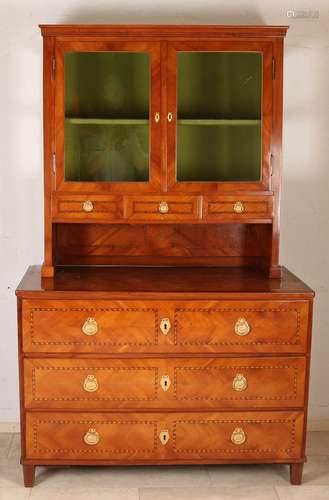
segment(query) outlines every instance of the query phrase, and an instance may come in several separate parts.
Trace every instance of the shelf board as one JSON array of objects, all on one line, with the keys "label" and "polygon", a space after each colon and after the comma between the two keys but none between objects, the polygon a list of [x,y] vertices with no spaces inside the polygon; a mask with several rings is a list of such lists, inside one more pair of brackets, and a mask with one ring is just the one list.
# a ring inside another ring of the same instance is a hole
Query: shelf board
[{"label": "shelf board", "polygon": [[104,118],[65,118],[65,123],[75,125],[149,125],[149,119],[126,119]]},{"label": "shelf board", "polygon": [[211,126],[256,126],[260,124],[262,120],[248,119],[178,119],[178,125]]}]

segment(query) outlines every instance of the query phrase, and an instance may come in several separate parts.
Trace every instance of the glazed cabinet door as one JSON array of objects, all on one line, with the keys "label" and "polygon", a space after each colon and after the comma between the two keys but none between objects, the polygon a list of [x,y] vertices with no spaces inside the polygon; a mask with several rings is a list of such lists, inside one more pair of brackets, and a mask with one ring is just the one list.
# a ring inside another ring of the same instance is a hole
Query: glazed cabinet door
[{"label": "glazed cabinet door", "polygon": [[201,41],[197,42],[182,41],[168,44],[168,81],[167,92],[168,112],[167,119],[168,141],[169,187],[173,191],[207,192],[243,190],[256,191],[269,190],[270,164],[270,145],[272,122],[272,46],[270,42],[254,42],[232,41],[210,42]]},{"label": "glazed cabinet door", "polygon": [[55,88],[55,135],[56,191],[93,192],[143,192],[156,190],[160,184],[160,53],[159,43],[143,42],[88,41],[65,41],[57,40],[55,51],[56,77]]}]

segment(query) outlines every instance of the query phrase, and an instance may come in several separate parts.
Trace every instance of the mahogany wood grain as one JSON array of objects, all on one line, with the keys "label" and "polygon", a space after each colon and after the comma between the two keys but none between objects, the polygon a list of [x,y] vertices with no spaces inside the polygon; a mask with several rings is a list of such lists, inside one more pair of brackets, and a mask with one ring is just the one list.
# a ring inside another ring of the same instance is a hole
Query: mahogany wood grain
[{"label": "mahogany wood grain", "polygon": [[[54,220],[79,219],[85,222],[89,220],[94,221],[100,219],[104,219],[107,221],[114,219],[122,218],[123,214],[123,205],[122,198],[118,196],[100,195],[88,194],[70,195],[56,194],[53,199],[53,216]],[[86,201],[91,201],[93,207],[90,212],[86,212],[83,206]]]},{"label": "mahogany wood grain", "polygon": [[109,299],[118,294],[126,298],[130,296],[139,297],[149,294],[152,299],[172,298],[174,296],[186,298],[211,297],[218,300],[227,299],[247,300],[251,299],[282,300],[293,300],[306,299],[310,301],[314,298],[314,291],[295,275],[283,267],[282,279],[271,279],[259,269],[242,268],[200,267],[131,267],[127,266],[90,268],[86,267],[59,267],[53,279],[42,278],[40,266],[30,266],[16,289],[16,296],[23,298],[48,299],[62,299],[66,298],[85,299],[95,298]]},{"label": "mahogany wood grain", "polygon": [[[217,412],[199,413],[195,412],[163,413],[91,413],[83,412],[77,413],[27,412],[27,458],[42,459],[75,459],[96,461],[110,457],[114,461],[135,460],[174,460],[180,461],[189,460],[240,459],[245,460],[255,458],[271,458],[272,461],[300,459],[300,444],[303,427],[303,412],[278,412]],[[90,446],[84,442],[84,437],[90,429],[95,429],[99,437],[99,443]],[[234,444],[231,440],[232,433],[238,428],[242,429],[245,434],[245,442],[240,445]],[[167,431],[168,438],[164,445],[160,440],[161,431]]]},{"label": "mahogany wood grain", "polygon": [[[144,221],[168,222],[179,221],[191,221],[201,219],[202,215],[202,202],[201,197],[185,196],[141,196],[137,196],[125,197],[125,218],[131,221],[141,220]],[[165,212],[161,212],[161,207],[164,206],[167,211]]]},{"label": "mahogany wood grain", "polygon": [[[180,224],[172,223],[156,224],[160,220],[167,220],[167,216],[178,218],[177,212],[173,214],[166,214],[154,213],[155,224],[127,225],[108,224],[104,225],[88,224],[56,224],[56,246],[57,264],[90,264],[105,265],[109,264],[124,265],[186,265],[249,266],[266,268],[269,264],[268,249],[270,242],[272,230],[271,226],[267,224],[220,224],[208,225]],[[191,217],[197,217],[197,205],[189,204],[183,204],[183,209],[189,208],[193,211]],[[159,205],[155,201],[151,206],[155,211]],[[173,211],[177,205],[173,208],[169,200],[169,205]],[[144,203],[141,209],[146,209]],[[137,217],[144,217],[143,213]]]},{"label": "mahogany wood grain", "polygon": [[54,50],[55,38],[51,37],[46,37],[43,41],[43,100],[44,104],[43,109],[43,138],[44,160],[44,253],[43,276],[51,278],[54,274],[53,240],[52,235],[51,204],[51,197],[55,179],[52,170],[52,164],[54,151],[54,99],[55,85],[54,74],[52,68],[52,58]]},{"label": "mahogany wood grain", "polygon": [[[308,301],[262,301],[258,300],[250,301],[187,301],[182,300],[173,302],[161,301],[99,301],[93,303],[91,295],[88,301],[79,300],[23,300],[22,324],[23,328],[23,352],[110,352],[125,353],[130,352],[199,353],[305,353],[307,344],[308,310]],[[97,333],[91,336],[87,335],[83,332],[83,324],[91,317],[97,322]],[[248,334],[241,336],[235,332],[236,324],[241,317],[247,322],[250,330]],[[169,318],[171,329],[164,335],[160,330],[161,319]]]},{"label": "mahogany wood grain", "polygon": [[[305,387],[305,358],[282,357],[230,359],[222,358],[192,359],[168,358],[103,359],[91,358],[85,359],[25,358],[25,405],[27,409],[37,408],[52,409],[112,409],[116,408],[139,409],[173,409],[180,410],[183,405],[185,409],[239,409],[247,410],[271,408],[303,408]],[[237,377],[243,378],[245,386],[238,383]]]},{"label": "mahogany wood grain", "polygon": [[[305,454],[313,302],[314,292],[279,263],[281,155],[282,135],[283,40],[287,26],[41,25],[44,42],[44,198],[45,258],[43,267],[31,266],[17,288],[21,434],[21,459],[26,487],[34,486],[35,465],[101,465],[243,463],[289,463],[291,483],[300,485]],[[262,147],[262,176],[260,182],[214,183],[177,183],[176,178],[176,55],[178,50],[242,50],[263,52]],[[81,183],[64,181],[64,55],[66,51],[96,51],[146,51],[151,54],[150,153],[150,181],[142,183]],[[85,200],[92,201],[94,210],[88,214],[81,209]],[[243,202],[244,213],[232,213],[235,201]],[[159,214],[160,201],[168,203],[168,214]],[[92,332],[84,327],[91,320],[98,327]],[[237,331],[238,320],[245,324],[244,331]],[[166,121],[169,110],[174,116],[173,122]],[[152,120],[156,112],[160,113],[160,121]],[[168,327],[163,332],[163,319]]]},{"label": "mahogany wood grain", "polygon": [[[266,258],[257,259],[253,264],[269,271],[272,277],[280,277],[281,270],[278,263],[279,229],[280,160],[282,125],[282,42],[287,30],[287,26],[225,26],[135,25],[130,26],[120,25],[41,25],[44,38],[44,124],[45,216],[45,261],[42,272],[44,277],[53,277],[54,266],[60,264],[56,242],[57,231],[53,224],[57,222],[101,222],[105,224],[109,220],[124,224],[120,211],[110,218],[77,214],[51,215],[51,202],[52,190],[74,193],[99,194],[115,193],[119,195],[128,193],[134,196],[147,192],[157,195],[167,192],[168,187],[179,195],[194,193],[197,197],[202,193],[243,193],[247,194],[268,192],[274,195],[273,217],[250,218],[245,214],[238,220],[254,223],[268,222],[273,225],[271,237],[267,242]],[[264,53],[263,78],[263,159],[262,180],[257,183],[177,183],[175,179],[175,119],[169,124],[166,119],[168,111],[175,108],[175,56],[177,48],[211,50],[215,49],[258,50]],[[130,51],[147,50],[152,54],[151,81],[152,88],[150,113],[151,133],[151,158],[150,183],[88,183],[65,182],[63,169],[64,153],[63,56],[66,50],[82,51],[101,50],[113,50]],[[175,262],[167,260],[157,261],[157,255],[155,250],[148,263],[147,258],[134,261],[126,257],[103,260],[95,256],[75,260],[71,257],[69,263],[90,265],[119,264],[126,258],[126,264],[161,264],[186,263],[185,258],[177,256]],[[239,259],[227,260],[227,265],[252,265],[249,255]],[[217,222],[217,217],[204,219],[195,216],[189,220],[195,224]],[[134,224],[158,222],[154,215],[141,219],[133,217]],[[52,154],[56,152],[56,171],[54,176],[51,172]],[[177,214],[174,222],[182,224],[187,220],[185,214]],[[220,222],[231,223],[233,218],[229,214],[220,216]],[[272,153],[273,173],[272,182],[269,176],[270,151]],[[153,119],[154,113],[160,111],[161,120],[157,124]],[[272,57],[275,64],[275,77],[272,81]],[[202,259],[190,263],[202,264]],[[208,265],[209,261],[206,255],[204,263]],[[52,69],[55,61],[56,71]]]},{"label": "mahogany wood grain", "polygon": [[[264,224],[264,218],[272,222],[272,196],[248,196],[244,195],[238,196],[234,196],[210,196],[204,197],[204,219],[207,221],[227,221],[240,223],[243,221],[247,222],[252,218],[255,222],[255,219],[260,219]],[[243,209],[243,213],[236,213],[234,209],[236,203],[242,203]]]}]

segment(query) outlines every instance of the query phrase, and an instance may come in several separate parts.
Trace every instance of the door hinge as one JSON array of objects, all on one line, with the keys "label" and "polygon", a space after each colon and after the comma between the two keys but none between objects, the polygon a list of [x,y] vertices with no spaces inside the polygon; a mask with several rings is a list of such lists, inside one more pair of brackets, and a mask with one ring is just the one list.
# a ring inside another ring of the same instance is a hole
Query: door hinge
[{"label": "door hinge", "polygon": [[269,178],[270,189],[272,189],[273,170],[273,161],[274,157],[273,153],[270,153],[269,164],[269,173],[270,177]]},{"label": "door hinge", "polygon": [[56,61],[55,56],[52,57],[51,66],[51,75],[53,81],[55,79],[56,69]]},{"label": "door hinge", "polygon": [[54,176],[56,173],[56,155],[54,152],[52,155],[52,172]]},{"label": "door hinge", "polygon": [[276,62],[275,58],[272,58],[272,79],[275,80],[276,74]]}]

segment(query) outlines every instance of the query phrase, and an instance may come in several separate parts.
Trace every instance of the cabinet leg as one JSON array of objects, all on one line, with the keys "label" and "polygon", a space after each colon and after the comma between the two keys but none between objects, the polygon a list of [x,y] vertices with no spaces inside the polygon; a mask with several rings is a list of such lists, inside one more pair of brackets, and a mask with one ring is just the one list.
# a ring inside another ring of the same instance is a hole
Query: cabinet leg
[{"label": "cabinet leg", "polygon": [[302,481],[303,465],[305,464],[301,463],[292,463],[294,464],[290,464],[290,481],[292,485],[300,485]]},{"label": "cabinet leg", "polygon": [[34,486],[35,474],[35,466],[33,465],[28,464],[27,466],[26,464],[24,465],[23,466],[24,486],[27,487],[32,487]]}]

